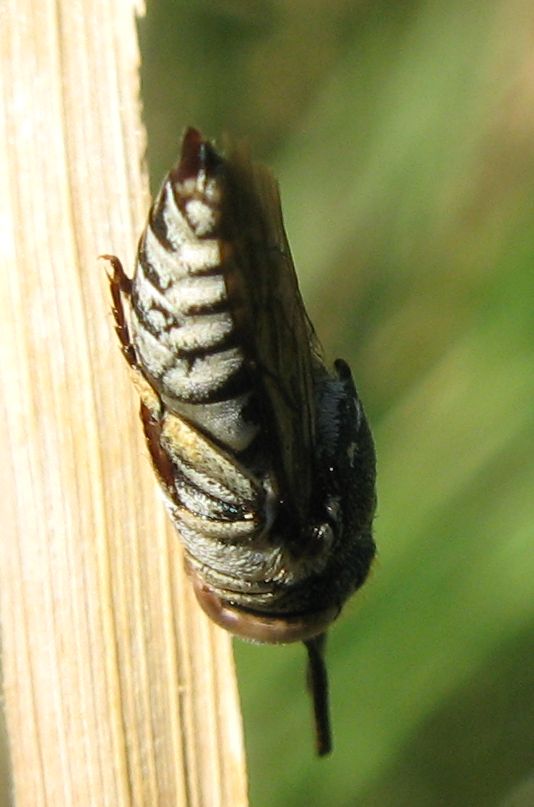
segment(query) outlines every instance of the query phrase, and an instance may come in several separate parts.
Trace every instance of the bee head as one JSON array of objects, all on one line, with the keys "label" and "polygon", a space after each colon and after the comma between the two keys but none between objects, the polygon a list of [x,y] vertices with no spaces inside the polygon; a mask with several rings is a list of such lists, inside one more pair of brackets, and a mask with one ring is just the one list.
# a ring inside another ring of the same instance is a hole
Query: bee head
[{"label": "bee head", "polygon": [[198,602],[209,618],[221,627],[235,635],[254,642],[270,644],[285,644],[300,641],[305,642],[324,633],[328,627],[338,616],[340,609],[337,605],[315,612],[295,615],[272,615],[247,610],[233,605],[223,599],[189,567],[188,572],[192,579],[194,591]]}]

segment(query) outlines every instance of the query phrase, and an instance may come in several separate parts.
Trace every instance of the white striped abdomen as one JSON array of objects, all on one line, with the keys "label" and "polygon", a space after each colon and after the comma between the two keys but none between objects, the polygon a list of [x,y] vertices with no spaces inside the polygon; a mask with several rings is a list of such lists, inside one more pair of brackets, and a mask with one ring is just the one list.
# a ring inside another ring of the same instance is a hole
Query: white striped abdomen
[{"label": "white striped abdomen", "polygon": [[[199,199],[199,183],[182,182],[183,197],[178,204],[170,177],[163,186],[140,244],[131,297],[131,329],[136,352],[148,377],[169,410],[182,415],[233,451],[240,452],[248,448],[258,431],[258,425],[244,415],[250,408],[252,389],[243,349],[237,336],[225,276],[232,258],[230,246],[218,237],[217,189],[207,180]],[[192,204],[194,216],[189,215]]]}]

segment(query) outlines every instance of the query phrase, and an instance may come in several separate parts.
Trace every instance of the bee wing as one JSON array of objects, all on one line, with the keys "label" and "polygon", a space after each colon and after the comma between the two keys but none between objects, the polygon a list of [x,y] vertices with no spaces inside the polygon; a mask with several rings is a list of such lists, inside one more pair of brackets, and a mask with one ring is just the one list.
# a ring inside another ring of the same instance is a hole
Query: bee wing
[{"label": "bee wing", "polygon": [[236,250],[238,271],[230,272],[227,278],[230,293],[235,301],[235,316],[239,327],[243,329],[260,385],[261,426],[271,445],[274,468],[279,486],[279,496],[293,508],[301,525],[308,515],[313,469],[314,411],[313,378],[312,374],[314,334],[303,304],[282,218],[278,185],[270,171],[261,165],[251,163],[245,150],[235,146],[228,156],[225,199],[228,207],[223,214],[224,227],[234,231],[224,235]]}]

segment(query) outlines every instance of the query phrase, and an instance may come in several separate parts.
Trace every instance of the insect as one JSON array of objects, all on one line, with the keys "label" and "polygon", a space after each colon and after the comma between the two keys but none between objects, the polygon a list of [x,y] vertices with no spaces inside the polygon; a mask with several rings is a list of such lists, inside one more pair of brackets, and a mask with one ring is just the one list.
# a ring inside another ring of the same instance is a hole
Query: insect
[{"label": "insect", "polygon": [[211,619],[234,634],[260,643],[304,642],[308,655],[308,683],[313,699],[317,751],[321,756],[331,750],[327,677],[324,656],[325,633],[346,600],[365,580],[376,550],[371,531],[375,502],[375,456],[371,433],[348,366],[340,359],[329,372],[303,305],[283,224],[277,183],[267,169],[251,161],[243,147],[231,147],[225,157],[198,131],[189,127],[184,136],[179,161],[166,178],[152,206],[139,246],[133,279],[127,277],[118,258],[107,256],[113,270],[110,280],[116,329],[124,355],[133,369],[141,399],[141,418],[152,462],[171,517],[185,549],[186,565],[199,603]]}]

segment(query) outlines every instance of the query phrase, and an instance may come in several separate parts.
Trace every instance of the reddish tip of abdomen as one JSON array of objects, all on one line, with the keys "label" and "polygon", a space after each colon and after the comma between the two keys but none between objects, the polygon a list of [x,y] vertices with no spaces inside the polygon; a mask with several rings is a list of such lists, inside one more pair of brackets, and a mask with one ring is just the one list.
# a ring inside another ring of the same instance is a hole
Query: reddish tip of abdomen
[{"label": "reddish tip of abdomen", "polygon": [[180,159],[177,166],[171,173],[174,181],[182,182],[188,179],[196,178],[202,170],[211,175],[222,163],[222,159],[208,140],[206,140],[200,131],[190,126],[185,133],[182,142]]}]

